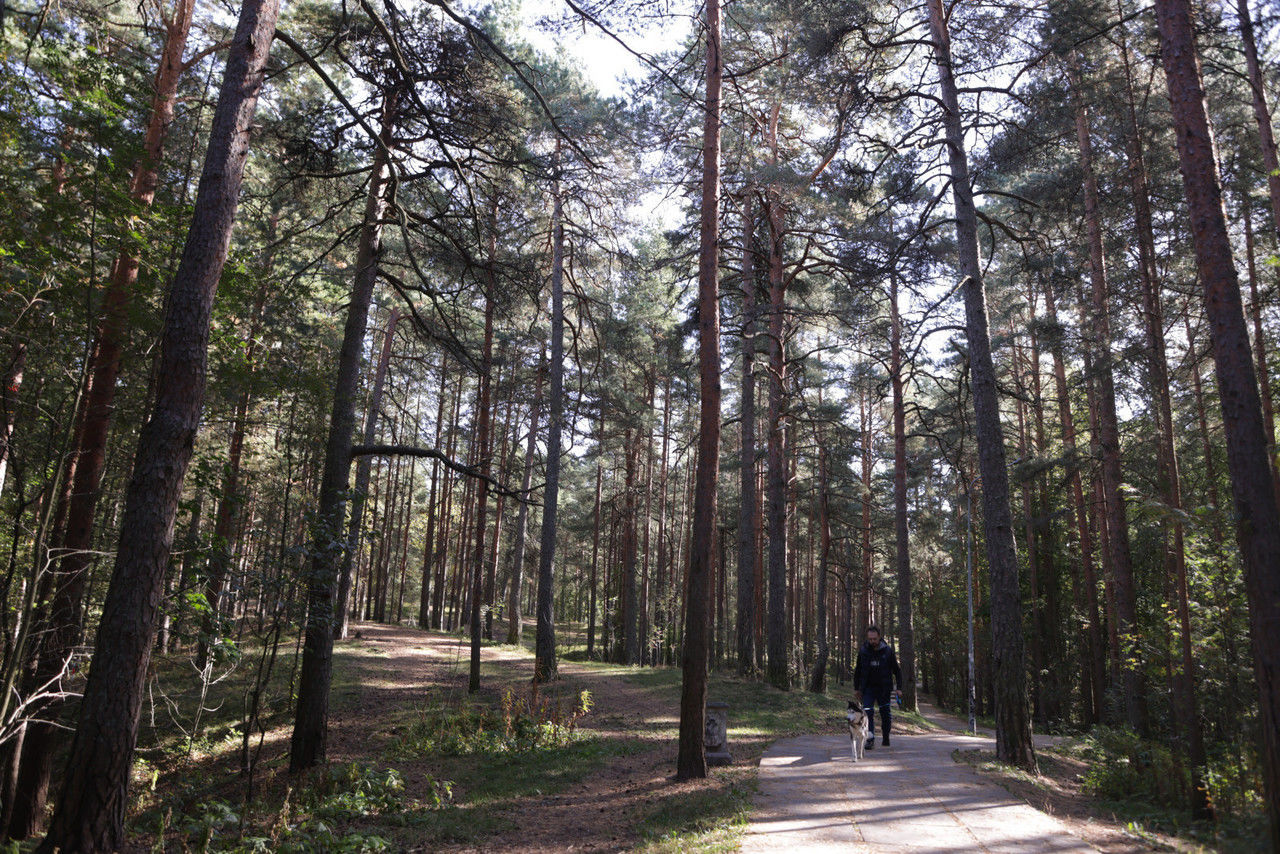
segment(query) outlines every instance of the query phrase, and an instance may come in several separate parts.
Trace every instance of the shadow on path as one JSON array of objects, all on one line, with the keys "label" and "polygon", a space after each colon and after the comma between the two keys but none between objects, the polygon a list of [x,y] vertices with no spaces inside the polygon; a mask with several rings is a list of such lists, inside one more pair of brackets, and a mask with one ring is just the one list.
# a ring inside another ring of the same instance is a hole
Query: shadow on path
[{"label": "shadow on path", "polygon": [[[895,735],[892,747],[875,746],[859,764],[852,762],[848,735],[810,736],[781,740],[768,749],[761,760],[756,808],[741,845],[744,854],[783,852],[908,852],[914,854],[953,852],[1069,852],[1073,854],[1096,851],[1056,819],[1037,810],[952,759],[953,750],[990,746],[990,740],[948,730],[916,735]],[[963,723],[925,707],[926,716],[945,727]],[[1037,737],[1037,746],[1051,742],[1047,737]]]}]

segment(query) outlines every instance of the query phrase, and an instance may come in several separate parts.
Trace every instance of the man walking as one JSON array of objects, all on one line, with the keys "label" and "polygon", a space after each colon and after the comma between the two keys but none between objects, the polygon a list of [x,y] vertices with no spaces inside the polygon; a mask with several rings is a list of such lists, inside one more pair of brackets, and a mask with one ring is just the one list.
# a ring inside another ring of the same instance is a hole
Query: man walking
[{"label": "man walking", "polygon": [[875,747],[875,707],[879,706],[882,720],[883,746],[890,746],[891,715],[890,702],[892,697],[901,693],[902,677],[900,667],[893,649],[882,637],[879,627],[872,624],[866,631],[866,642],[859,648],[854,675],[854,686],[867,715],[870,736],[865,745],[868,750]]}]

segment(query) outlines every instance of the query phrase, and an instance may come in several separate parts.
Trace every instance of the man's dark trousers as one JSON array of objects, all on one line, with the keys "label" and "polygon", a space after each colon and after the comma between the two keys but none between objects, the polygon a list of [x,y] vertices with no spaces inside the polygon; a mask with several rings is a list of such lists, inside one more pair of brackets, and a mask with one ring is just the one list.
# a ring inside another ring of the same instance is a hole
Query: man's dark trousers
[{"label": "man's dark trousers", "polygon": [[862,696],[864,710],[868,717],[869,734],[874,738],[875,730],[875,707],[879,706],[881,714],[883,738],[888,738],[891,730],[891,690],[874,688],[869,686]]}]

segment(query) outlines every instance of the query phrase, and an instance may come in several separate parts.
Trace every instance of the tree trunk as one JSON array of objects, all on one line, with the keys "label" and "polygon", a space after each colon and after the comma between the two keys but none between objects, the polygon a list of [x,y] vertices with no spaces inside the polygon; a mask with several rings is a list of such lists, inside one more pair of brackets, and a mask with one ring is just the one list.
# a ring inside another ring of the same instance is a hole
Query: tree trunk
[{"label": "tree trunk", "polygon": [[639,626],[639,604],[637,570],[638,545],[637,536],[638,498],[636,485],[640,431],[628,429],[625,433],[623,453],[624,457],[623,523],[622,542],[621,608],[623,636],[621,663],[635,665],[640,663]]},{"label": "tree trunk", "polygon": [[[237,399],[228,451],[228,456],[220,486],[213,536],[213,545],[205,587],[207,609],[204,616],[202,634],[198,641],[196,664],[198,670],[203,671],[220,625],[220,598],[231,562],[237,527],[235,522],[242,503],[239,489],[249,405],[252,399],[252,389],[247,381]],[[270,256],[269,252],[262,275],[263,280],[255,297],[249,328],[245,340],[245,368],[249,375],[253,374],[259,329],[270,286]],[[277,216],[273,215],[268,233],[274,234]]]},{"label": "tree trunk", "polygon": [[1021,594],[1013,532],[1007,467],[995,371],[991,350],[982,267],[977,236],[977,216],[964,141],[964,131],[952,63],[949,34],[941,0],[929,0],[928,9],[944,111],[944,123],[949,155],[966,320],[969,361],[983,499],[984,532],[989,564],[997,744],[997,756],[1001,761],[1031,770],[1036,768],[1027,704]]},{"label": "tree trunk", "polygon": [[11,455],[11,443],[16,418],[17,400],[22,385],[28,348],[26,342],[17,342],[12,346],[10,359],[5,371],[2,388],[0,388],[0,494],[2,494]]},{"label": "tree trunk", "polygon": [[707,53],[700,222],[698,323],[699,334],[700,403],[698,449],[692,533],[687,575],[677,780],[707,777],[704,743],[712,577],[714,573],[716,510],[721,424],[719,293],[718,266],[722,63],[720,0],[705,0]]},{"label": "tree trunk", "polygon": [[[817,652],[808,690],[814,693],[825,693],[827,680],[827,668],[829,656],[828,618],[827,609],[827,579],[831,541],[829,502],[828,461],[821,431],[815,427],[815,438],[818,460],[818,504],[819,552],[816,605],[816,616]],[[821,402],[821,389],[819,389],[819,402]]]},{"label": "tree trunk", "polygon": [[[766,201],[770,241],[769,258],[770,323],[769,330],[770,378],[768,402],[768,429],[767,519],[769,546],[768,556],[767,677],[771,684],[785,690],[790,688],[789,653],[786,623],[788,545],[787,536],[787,475],[786,366],[785,350],[786,322],[785,313],[786,291],[783,263],[784,216],[778,187],[769,187]],[[773,165],[777,160],[777,132],[779,109],[775,103],[771,113],[768,129]]]},{"label": "tree trunk", "polygon": [[915,646],[912,611],[912,569],[910,559],[906,477],[907,473],[904,385],[904,368],[902,362],[902,323],[899,311],[897,269],[890,271],[891,347],[890,373],[892,386],[894,431],[894,476],[895,522],[898,623],[897,630],[899,659],[902,672],[902,706],[912,711],[917,711],[915,677]]},{"label": "tree trunk", "polygon": [[1268,364],[1268,348],[1263,326],[1263,305],[1259,295],[1254,235],[1249,195],[1245,192],[1242,215],[1244,219],[1246,256],[1250,295],[1250,316],[1253,328],[1253,345],[1263,414],[1265,434],[1269,444],[1269,455],[1273,461],[1273,477],[1277,494],[1280,495],[1280,466],[1275,466],[1275,415],[1270,383],[1270,372]]},{"label": "tree trunk", "polygon": [[[129,330],[129,304],[141,265],[141,249],[130,240],[120,251],[111,268],[95,340],[90,356],[76,445],[72,452],[71,488],[58,549],[61,554],[48,624],[37,651],[33,684],[42,685],[61,672],[83,632],[83,595],[93,557],[91,550],[94,525],[121,361]],[[143,153],[134,166],[129,191],[130,199],[140,212],[150,208],[154,200],[165,141],[173,118],[183,67],[183,57],[193,18],[194,0],[176,0],[171,16],[165,22],[165,42],[154,81],[151,111],[143,140]],[[24,739],[8,836],[22,840],[36,831],[44,816],[56,747],[61,737],[55,723],[64,704],[60,699],[35,707]],[[22,380],[21,360],[15,360],[17,384]],[[7,435],[0,467],[8,462]]]},{"label": "tree trunk", "polygon": [[351,463],[351,450],[364,339],[381,250],[382,221],[386,210],[390,168],[386,147],[391,143],[396,107],[395,93],[385,95],[380,136],[383,143],[375,148],[357,258],[355,275],[338,363],[314,532],[314,554],[308,580],[307,620],[290,753],[290,770],[296,773],[326,761],[327,719],[335,623],[342,617],[335,613],[335,589],[338,583]]},{"label": "tree trunk", "polygon": [[587,638],[587,659],[593,659],[596,633],[598,567],[601,517],[601,494],[603,467],[603,419],[602,417],[597,440],[598,444],[593,517],[592,554],[589,582],[588,629]]},{"label": "tree trunk", "polygon": [[1280,163],[1278,159],[1270,109],[1266,99],[1266,90],[1258,54],[1254,28],[1248,0],[1236,0],[1237,13],[1246,60],[1247,73],[1251,91],[1253,112],[1258,132],[1263,165],[1266,172],[1269,195],[1273,216],[1273,227],[1280,240]]},{"label": "tree trunk", "polygon": [[1111,572],[1115,587],[1122,684],[1128,725],[1144,735],[1148,727],[1147,707],[1136,623],[1136,595],[1128,530],[1111,352],[1109,291],[1098,207],[1099,203],[1097,183],[1093,163],[1090,120],[1079,89],[1080,80],[1073,61],[1070,77],[1073,94],[1076,131],[1084,182],[1084,206],[1089,245],[1092,315],[1089,319],[1098,405],[1098,431],[1096,441],[1100,448],[1102,483]]},{"label": "tree trunk", "polygon": [[[350,517],[347,526],[346,547],[343,552],[343,560],[338,579],[338,589],[334,607],[334,639],[346,639],[349,624],[352,578],[362,530],[364,511],[373,461],[373,455],[364,455],[356,463],[356,473],[351,499]],[[362,444],[371,445],[375,440],[390,359],[396,330],[401,314],[398,306],[393,307],[388,318],[370,395],[363,429]],[[376,277],[376,263],[372,274]]]},{"label": "tree trunk", "polygon": [[489,485],[488,479],[493,453],[490,438],[491,401],[494,325],[494,292],[496,284],[494,265],[496,261],[497,201],[495,197],[492,210],[488,267],[485,272],[484,305],[484,332],[476,410],[476,436],[477,458],[473,465],[481,476],[477,481],[477,497],[475,515],[475,543],[470,610],[470,659],[468,693],[473,694],[479,691],[482,635],[482,623],[481,618],[485,571],[485,538],[487,522]]},{"label": "tree trunk", "polygon": [[564,230],[560,181],[560,151],[558,142],[552,166],[552,191],[553,197],[552,230],[551,316],[549,414],[544,502],[541,526],[536,615],[535,660],[535,681],[544,682],[554,679],[557,673],[554,616],[554,565],[558,519],[559,480],[564,422],[564,324],[563,301]]},{"label": "tree trunk", "polygon": [[[424,547],[418,623],[420,628],[439,628],[432,620],[431,595],[436,587],[432,573],[437,544],[437,494],[439,490],[439,479],[441,475],[439,460],[435,459],[432,464],[430,489],[428,499],[428,515],[426,541]],[[441,381],[437,396],[437,411],[434,430],[433,446],[438,448],[442,437],[443,421],[445,408],[448,350],[442,352],[440,368]]]},{"label": "tree trunk", "polygon": [[1199,712],[1191,634],[1189,597],[1184,536],[1182,491],[1174,428],[1168,363],[1149,188],[1132,84],[1132,77],[1126,32],[1120,34],[1126,93],[1126,136],[1128,167],[1134,203],[1139,242],[1140,265],[1151,390],[1157,405],[1160,441],[1158,486],[1165,504],[1173,511],[1173,518],[1167,524],[1165,547],[1167,575],[1173,580],[1178,602],[1181,669],[1172,675],[1174,713],[1179,735],[1185,741],[1192,779],[1192,812],[1198,820],[1212,820],[1213,810],[1204,782],[1204,771],[1207,759]]},{"label": "tree trunk", "polygon": [[756,557],[756,466],[754,353],[756,346],[756,298],[754,228],[754,191],[749,187],[743,192],[743,247],[741,288],[743,295],[742,324],[742,364],[740,420],[741,439],[740,454],[740,501],[738,535],[737,588],[737,673],[745,677],[754,670],[754,650],[755,598],[754,581]]},{"label": "tree trunk", "polygon": [[[1055,337],[1052,354],[1055,389],[1065,457],[1067,461],[1076,532],[1082,570],[1087,624],[1085,631],[1085,658],[1082,682],[1089,686],[1085,723],[1093,726],[1101,721],[1102,701],[1105,690],[1105,646],[1102,634],[1102,621],[1097,592],[1096,569],[1093,556],[1093,541],[1080,471],[1081,461],[1077,452],[1076,435],[1070,402],[1060,337]],[[1054,293],[1050,287],[1045,289],[1047,311],[1051,324],[1058,325]]]},{"label": "tree trunk", "polygon": [[546,372],[545,359],[540,359],[537,374],[536,390],[530,409],[530,426],[526,446],[523,473],[521,484],[521,502],[517,514],[511,580],[508,592],[509,619],[507,639],[508,644],[520,644],[522,631],[521,598],[524,569],[525,548],[528,525],[528,509],[531,498],[530,494],[542,398],[543,380]]},{"label": "tree trunk", "polygon": [[165,572],[168,566],[174,520],[204,398],[210,318],[214,294],[227,256],[249,142],[249,132],[279,9],[275,0],[245,0],[231,45],[191,224],[180,264],[170,287],[151,417],[142,430],[126,499],[114,571],[102,610],[93,660],[55,814],[40,851],[82,852],[111,851],[123,846],[127,795],[142,699]]},{"label": "tree trunk", "polygon": [[1161,53],[1171,101],[1182,175],[1191,219],[1191,232],[1213,348],[1235,509],[1237,539],[1242,560],[1248,597],[1255,673],[1260,696],[1259,724],[1263,737],[1264,803],[1268,805],[1272,848],[1280,851],[1280,609],[1274,605],[1280,600],[1280,523],[1257,382],[1225,213],[1213,135],[1207,112],[1189,0],[1158,0],[1155,4],[1161,39]]}]

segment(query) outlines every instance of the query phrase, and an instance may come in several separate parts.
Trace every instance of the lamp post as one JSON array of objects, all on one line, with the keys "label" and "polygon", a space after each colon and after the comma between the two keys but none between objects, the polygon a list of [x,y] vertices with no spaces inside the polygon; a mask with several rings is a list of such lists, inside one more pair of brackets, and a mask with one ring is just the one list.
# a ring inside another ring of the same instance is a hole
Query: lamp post
[{"label": "lamp post", "polygon": [[966,542],[967,546],[966,563],[967,587],[968,668],[968,682],[967,689],[969,730],[972,735],[977,736],[976,706],[975,655],[974,626],[973,559],[972,491],[981,481],[981,477],[977,476],[966,485],[966,515],[967,533]]}]

